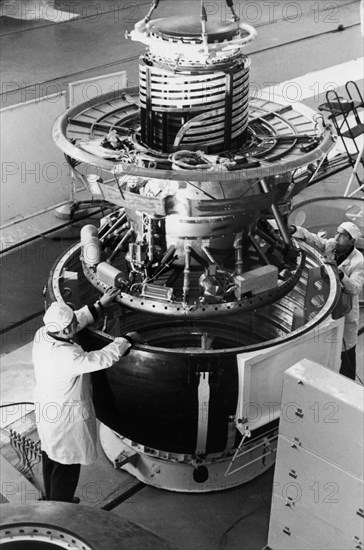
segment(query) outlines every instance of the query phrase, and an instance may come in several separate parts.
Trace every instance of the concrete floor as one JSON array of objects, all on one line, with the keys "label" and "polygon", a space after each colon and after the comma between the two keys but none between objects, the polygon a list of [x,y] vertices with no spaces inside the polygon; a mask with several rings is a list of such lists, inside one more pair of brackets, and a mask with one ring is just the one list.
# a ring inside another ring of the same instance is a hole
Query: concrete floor
[{"label": "concrete floor", "polygon": [[[151,2],[143,1],[127,2],[107,0],[92,6],[84,0],[77,2],[77,17],[72,14],[62,22],[36,18],[27,20],[9,17],[13,12],[3,7],[1,44],[3,91],[1,98],[3,107],[39,97],[53,84],[61,91],[70,81],[122,70],[128,71],[129,84],[137,81],[137,59],[144,46],[125,40],[123,36],[146,12]],[[101,450],[99,460],[94,466],[83,468],[77,494],[84,505],[109,509],[116,514],[141,524],[174,543],[183,550],[261,550],[267,542],[268,527],[273,469],[246,485],[216,494],[191,495],[170,493],[145,486],[126,473],[114,470]],[[245,14],[247,22],[257,27],[260,36],[246,49],[252,60],[252,82],[262,88],[315,71],[362,56],[358,2],[350,0],[335,1],[336,10],[317,11],[318,3],[305,0],[292,3],[282,0],[278,3],[255,2]],[[41,292],[53,261],[78,238],[81,221],[60,229],[60,221],[48,214],[14,229],[16,246],[1,255],[2,278],[1,291],[1,402],[31,401],[34,382],[31,360],[31,340],[40,323],[43,301]],[[297,200],[315,197],[339,195],[344,191],[350,172],[346,171],[303,192]],[[30,408],[15,407],[6,411],[1,409],[1,427],[15,422],[17,429],[27,434],[29,426],[21,420]],[[196,7],[196,1],[161,2],[163,16],[178,13],[183,14]],[[314,108],[323,101],[323,88],[316,94],[303,102]],[[53,6],[58,10],[69,11],[69,2],[56,1]],[[224,2],[214,2],[210,8],[222,13]],[[361,336],[357,358],[363,358],[363,336]],[[240,11],[246,9],[246,2],[234,2]],[[52,231],[46,235],[34,238],[38,227],[40,233]],[[344,25],[345,31],[336,32],[339,25]],[[6,242],[15,242],[12,236],[4,238]],[[9,444],[2,438],[3,448]]]}]

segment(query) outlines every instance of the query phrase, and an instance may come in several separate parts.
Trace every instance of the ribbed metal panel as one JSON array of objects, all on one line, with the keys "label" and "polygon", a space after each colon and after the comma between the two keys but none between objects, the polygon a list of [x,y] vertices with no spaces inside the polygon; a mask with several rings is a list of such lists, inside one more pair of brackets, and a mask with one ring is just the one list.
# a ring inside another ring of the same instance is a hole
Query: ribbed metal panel
[{"label": "ribbed metal panel", "polygon": [[152,65],[149,57],[147,63],[142,56],[139,66],[141,116],[145,125],[142,137],[144,143],[156,150],[171,152],[177,149],[190,148],[208,151],[212,148],[224,150],[229,146],[231,139],[235,139],[244,133],[248,124],[249,94],[249,60],[244,58],[244,63],[226,64],[226,70],[220,68],[216,72],[212,66],[211,72],[206,72],[206,67],[199,68],[194,67],[189,71],[178,72],[161,67],[156,63]]}]

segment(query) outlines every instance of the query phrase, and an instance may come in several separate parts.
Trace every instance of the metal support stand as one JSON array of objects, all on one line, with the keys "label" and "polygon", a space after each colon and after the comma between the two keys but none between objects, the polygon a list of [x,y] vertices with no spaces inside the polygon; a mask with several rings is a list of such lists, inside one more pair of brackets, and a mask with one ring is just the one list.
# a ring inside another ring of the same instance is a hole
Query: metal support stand
[{"label": "metal support stand", "polygon": [[344,197],[351,197],[358,193],[359,191],[363,191],[364,189],[364,185],[362,182],[359,187],[351,193],[349,193],[352,184],[355,178],[359,179],[358,178],[358,171],[359,165],[363,162],[364,150],[364,139],[354,165],[353,170],[351,175],[344,193]]},{"label": "metal support stand", "polygon": [[[320,111],[330,112],[329,119],[333,122],[336,132],[341,139],[349,161],[353,169],[348,183],[344,193],[344,197],[351,197],[359,191],[364,191],[364,186],[363,181],[360,177],[358,171],[360,163],[364,168],[364,142],[359,146],[355,139],[364,134],[364,124],[361,119],[359,114],[359,110],[364,108],[364,101],[357,84],[353,81],[348,81],[345,86],[347,94],[347,98],[339,96],[337,92],[333,90],[329,90],[326,95],[326,102],[318,107]],[[350,153],[346,140],[350,138],[355,150],[354,155]],[[355,177],[359,186],[354,192],[350,193],[350,189]]]}]

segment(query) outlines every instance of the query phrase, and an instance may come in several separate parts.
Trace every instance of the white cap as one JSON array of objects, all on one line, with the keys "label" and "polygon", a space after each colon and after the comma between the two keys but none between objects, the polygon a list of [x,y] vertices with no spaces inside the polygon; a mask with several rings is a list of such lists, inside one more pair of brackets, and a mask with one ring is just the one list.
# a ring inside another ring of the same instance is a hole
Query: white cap
[{"label": "white cap", "polygon": [[344,222],[338,226],[338,229],[341,228],[345,230],[351,237],[355,242],[360,236],[360,230],[358,226],[353,223],[349,221],[345,221],[347,222]]},{"label": "white cap", "polygon": [[65,304],[57,302],[53,302],[49,307],[46,312],[43,318],[44,324],[47,325],[47,330],[50,332],[58,332],[69,326],[74,316],[74,311],[70,307]]}]

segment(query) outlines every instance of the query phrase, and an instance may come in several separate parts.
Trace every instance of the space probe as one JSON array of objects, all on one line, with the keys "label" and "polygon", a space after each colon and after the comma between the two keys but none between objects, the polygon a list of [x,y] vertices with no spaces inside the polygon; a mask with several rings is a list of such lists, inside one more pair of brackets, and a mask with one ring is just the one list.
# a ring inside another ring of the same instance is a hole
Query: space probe
[{"label": "space probe", "polygon": [[286,223],[292,199],[310,183],[336,141],[333,129],[322,115],[303,105],[274,101],[262,90],[251,94],[249,82],[251,60],[243,52],[245,46],[257,36],[254,28],[240,20],[232,0],[226,0],[230,17],[225,20],[209,17],[202,1],[199,14],[153,18],[160,2],[154,0],[147,15],[128,34],[128,38],[146,45],[139,59],[139,86],[106,93],[69,108],[55,123],[53,138],[65,154],[75,178],[85,184],[94,196],[114,205],[110,213],[104,216],[98,229],[90,224],[82,228],[80,241],[58,259],[48,279],[47,301],[62,300],[76,308],[91,302],[112,285],[121,291],[110,314],[78,335],[85,350],[98,349],[113,338],[132,330],[138,332],[142,339],[114,367],[93,374],[93,400],[101,426],[101,443],[109,459],[144,482],[167,489],[192,492],[217,491],[249,481],[274,464],[283,371],[304,356],[325,364],[340,349],[321,336],[340,329],[335,309],[340,291],[334,267],[310,246],[291,237]]}]

